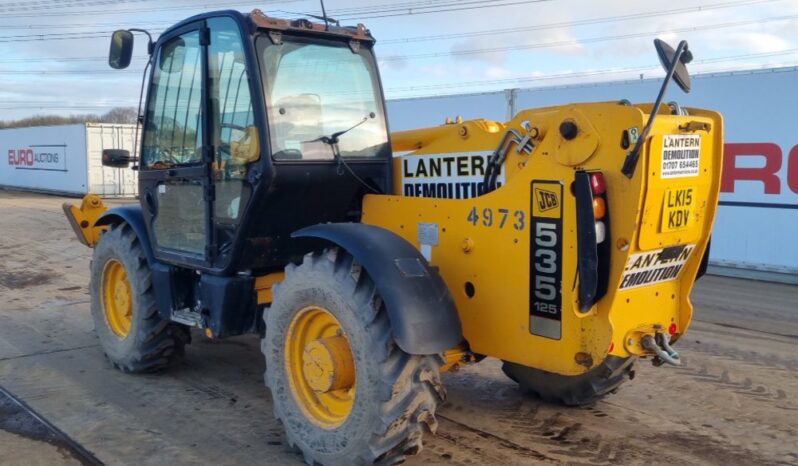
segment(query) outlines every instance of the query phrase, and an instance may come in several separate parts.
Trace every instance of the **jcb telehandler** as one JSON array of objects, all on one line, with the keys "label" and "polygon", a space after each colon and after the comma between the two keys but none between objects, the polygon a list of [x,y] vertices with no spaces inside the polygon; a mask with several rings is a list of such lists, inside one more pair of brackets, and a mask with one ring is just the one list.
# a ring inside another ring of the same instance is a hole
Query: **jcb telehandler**
[{"label": "jcb telehandler", "polygon": [[[150,42],[143,131],[139,155],[109,150],[102,155],[105,165],[138,169],[141,203],[106,209],[98,196],[88,195],[80,207],[65,205],[65,211],[80,240],[94,249],[91,265],[91,309],[103,350],[114,365],[126,373],[162,370],[183,355],[192,328],[202,329],[209,338],[224,338],[249,332],[260,333],[266,364],[265,380],[290,444],[300,449],[309,465],[395,464],[421,449],[422,434],[436,430],[435,412],[445,395],[440,374],[488,356],[504,360],[504,372],[525,390],[547,400],[576,405],[594,402],[632,376],[635,359],[648,356],[657,364],[680,362],[670,344],[682,336],[692,320],[691,288],[706,266],[709,237],[718,201],[722,146],[722,119],[716,112],[661,103],[670,80],[689,91],[690,79],[685,67],[692,55],[683,41],[676,50],[655,40],[667,75],[655,104],[634,105],[625,100],[521,110],[511,121],[459,120],[435,127],[390,134],[371,33],[365,27],[272,18],[256,10],[250,14],[222,11],[188,18]],[[123,69],[131,62],[133,32],[117,30],[111,41],[110,66]]]}]

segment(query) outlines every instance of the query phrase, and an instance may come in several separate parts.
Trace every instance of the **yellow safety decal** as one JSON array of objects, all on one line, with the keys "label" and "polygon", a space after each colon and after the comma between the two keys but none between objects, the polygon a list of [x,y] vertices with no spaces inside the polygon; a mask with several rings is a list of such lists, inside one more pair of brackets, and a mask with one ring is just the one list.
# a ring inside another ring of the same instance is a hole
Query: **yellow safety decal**
[{"label": "yellow safety decal", "polygon": [[668,189],[664,192],[661,225],[661,232],[669,232],[689,228],[693,217],[694,203],[697,198],[696,192],[696,188],[691,187],[686,188]]}]

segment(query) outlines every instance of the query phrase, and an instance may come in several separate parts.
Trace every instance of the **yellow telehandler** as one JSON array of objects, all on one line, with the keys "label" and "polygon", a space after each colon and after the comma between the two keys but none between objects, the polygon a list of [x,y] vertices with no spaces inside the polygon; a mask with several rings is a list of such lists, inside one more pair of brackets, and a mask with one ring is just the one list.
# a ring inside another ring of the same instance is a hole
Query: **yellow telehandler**
[{"label": "yellow telehandler", "polygon": [[[141,144],[137,154],[119,150],[104,151],[104,165],[138,169],[140,202],[107,210],[99,197],[89,194],[80,206],[64,205],[65,212],[80,241],[94,250],[91,265],[91,310],[103,351],[115,366],[126,373],[163,370],[183,355],[193,327],[219,339],[250,332],[261,334],[266,367],[265,381],[290,444],[302,451],[307,464],[338,465],[395,464],[421,449],[423,435],[436,430],[435,412],[446,394],[439,375],[490,356],[504,361],[504,372],[525,391],[551,401],[577,405],[595,402],[632,376],[637,358],[649,358],[656,364],[680,364],[672,345],[687,329],[692,318],[691,288],[706,267],[710,234],[718,202],[723,137],[721,116],[716,112],[661,103],[670,81],[689,91],[690,79],[685,66],[692,57],[684,41],[675,50],[659,40],[654,42],[667,74],[654,105],[623,101],[577,104],[519,111],[510,121],[458,120],[436,127],[390,133],[371,34],[365,27],[272,18],[257,10],[248,15],[226,10],[192,17],[166,30],[156,42],[149,41]],[[108,62],[118,70],[130,64],[135,29],[114,32]]]}]

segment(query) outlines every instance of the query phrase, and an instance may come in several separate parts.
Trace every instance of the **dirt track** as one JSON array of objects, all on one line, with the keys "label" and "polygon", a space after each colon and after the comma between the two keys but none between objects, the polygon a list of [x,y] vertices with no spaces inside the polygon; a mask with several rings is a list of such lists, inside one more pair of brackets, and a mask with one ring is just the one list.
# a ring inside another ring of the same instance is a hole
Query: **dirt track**
[{"label": "dirt track", "polygon": [[[686,362],[682,368],[654,368],[645,361],[638,367],[636,379],[602,402],[586,409],[564,409],[521,396],[512,382],[502,375],[498,361],[489,360],[444,378],[450,397],[440,411],[438,435],[428,440],[422,453],[409,461],[408,465],[615,464],[706,464],[729,465],[798,464],[798,287],[706,276],[693,294],[697,309],[694,325],[678,346]],[[157,376],[128,376],[112,369],[99,349],[89,311],[87,288],[90,251],[76,242],[62,214],[60,198],[0,191],[0,384],[107,464],[243,464],[300,465],[300,457],[285,447],[281,429],[272,416],[269,394],[262,384],[263,363],[256,336],[213,342],[197,334],[184,363],[173,371]],[[0,431],[0,464],[80,464],[66,452],[42,442]]]}]

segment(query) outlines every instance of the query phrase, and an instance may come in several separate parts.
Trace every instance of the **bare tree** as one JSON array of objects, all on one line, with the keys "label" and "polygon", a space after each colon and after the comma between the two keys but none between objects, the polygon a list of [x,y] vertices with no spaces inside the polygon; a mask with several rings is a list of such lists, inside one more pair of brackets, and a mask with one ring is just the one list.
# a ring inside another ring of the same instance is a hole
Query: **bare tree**
[{"label": "bare tree", "polygon": [[102,115],[93,114],[73,115],[68,116],[56,115],[36,115],[17,120],[0,121],[0,129],[42,126],[51,126],[73,124],[90,122],[101,123],[126,124],[135,124],[137,121],[137,110],[132,107],[118,107],[113,109]]},{"label": "bare tree", "polygon": [[132,107],[116,107],[104,114],[101,118],[101,122],[106,123],[133,124],[137,123],[138,112],[136,108]]}]

